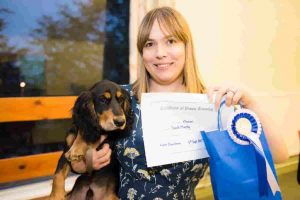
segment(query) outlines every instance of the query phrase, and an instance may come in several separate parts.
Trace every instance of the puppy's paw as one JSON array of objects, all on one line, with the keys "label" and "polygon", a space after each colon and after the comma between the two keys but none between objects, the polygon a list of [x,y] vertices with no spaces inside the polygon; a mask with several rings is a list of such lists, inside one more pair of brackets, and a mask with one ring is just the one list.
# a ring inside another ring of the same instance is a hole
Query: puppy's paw
[{"label": "puppy's paw", "polygon": [[73,162],[79,162],[84,160],[85,154],[88,148],[88,147],[87,143],[83,140],[82,139],[80,135],[77,135],[77,136],[74,142],[70,148],[68,152],[65,153],[65,156],[68,161]]},{"label": "puppy's paw", "polygon": [[[73,148],[65,154],[65,156],[70,163],[73,170],[78,173],[84,173],[86,172],[86,168],[85,153],[80,153],[81,149],[75,149]],[[72,150],[74,151],[71,151]]]},{"label": "puppy's paw", "polygon": [[68,152],[65,153],[65,155],[66,159],[70,162],[79,162],[84,160],[85,156],[85,155],[87,148],[86,146],[82,147],[83,146],[75,146],[73,145]]},{"label": "puppy's paw", "polygon": [[66,158],[71,162],[80,162],[80,161],[84,160],[84,155],[82,154],[70,154],[70,156]]}]

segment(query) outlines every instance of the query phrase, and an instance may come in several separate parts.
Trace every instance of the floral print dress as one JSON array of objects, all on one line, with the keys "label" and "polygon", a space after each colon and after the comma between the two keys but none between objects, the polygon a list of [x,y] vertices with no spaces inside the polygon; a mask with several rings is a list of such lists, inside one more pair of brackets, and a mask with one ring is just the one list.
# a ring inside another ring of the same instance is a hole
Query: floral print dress
[{"label": "floral print dress", "polygon": [[149,200],[184,200],[195,199],[194,190],[200,179],[203,175],[208,165],[208,158],[166,165],[155,167],[147,167],[143,139],[143,135],[141,123],[140,106],[137,102],[130,85],[122,86],[130,93],[134,115],[134,122],[132,130],[128,137],[120,139],[116,144],[116,151],[118,159],[120,163],[120,179],[118,196],[119,196],[121,200],[142,200],[140,199]]}]

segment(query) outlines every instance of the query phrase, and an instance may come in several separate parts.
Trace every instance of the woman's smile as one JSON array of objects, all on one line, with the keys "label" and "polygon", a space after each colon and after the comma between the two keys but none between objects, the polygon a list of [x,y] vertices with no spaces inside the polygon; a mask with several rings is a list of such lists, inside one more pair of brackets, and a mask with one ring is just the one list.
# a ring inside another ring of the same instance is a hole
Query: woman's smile
[{"label": "woman's smile", "polygon": [[173,64],[173,62],[169,63],[162,63],[154,64],[154,66],[155,66],[159,69],[167,69],[167,68],[172,66]]}]

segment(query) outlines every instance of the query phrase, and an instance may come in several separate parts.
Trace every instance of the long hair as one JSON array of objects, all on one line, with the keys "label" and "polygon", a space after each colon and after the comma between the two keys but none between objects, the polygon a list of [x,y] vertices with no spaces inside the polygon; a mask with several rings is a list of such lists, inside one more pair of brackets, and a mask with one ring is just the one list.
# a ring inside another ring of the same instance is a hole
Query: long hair
[{"label": "long hair", "polygon": [[[149,11],[143,19],[139,27],[137,42],[137,47],[141,58],[143,54],[143,49],[145,44],[149,38],[150,33],[155,20],[157,20],[160,26],[165,28],[168,32],[181,41],[185,44],[185,65],[183,71],[183,84],[185,85],[187,92],[192,93],[203,93],[206,91],[202,78],[201,80],[195,57],[194,48],[192,37],[189,27],[186,21],[182,15],[177,11],[169,7],[160,7]],[[139,71],[137,80],[133,83],[133,91],[139,101],[142,93],[149,92],[149,82],[150,76],[146,70],[144,66],[139,66]]]}]

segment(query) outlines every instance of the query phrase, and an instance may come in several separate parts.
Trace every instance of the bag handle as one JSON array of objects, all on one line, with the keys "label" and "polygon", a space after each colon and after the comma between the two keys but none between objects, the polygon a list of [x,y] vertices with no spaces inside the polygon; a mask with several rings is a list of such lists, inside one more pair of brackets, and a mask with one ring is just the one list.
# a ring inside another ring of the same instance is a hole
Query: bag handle
[{"label": "bag handle", "polygon": [[218,126],[218,131],[219,131],[223,130],[223,126],[221,118],[221,109],[224,105],[225,104],[225,100],[223,100],[223,102],[222,100],[219,108],[218,111],[218,124],[217,122]]},{"label": "bag handle", "polygon": [[[225,104],[225,100],[223,100],[222,102],[221,100],[220,106],[218,110],[218,129],[219,131],[224,130],[223,127],[222,121],[221,118],[221,109],[224,105]],[[238,104],[236,105],[234,105],[234,111],[244,107],[241,106],[243,105]]]}]

